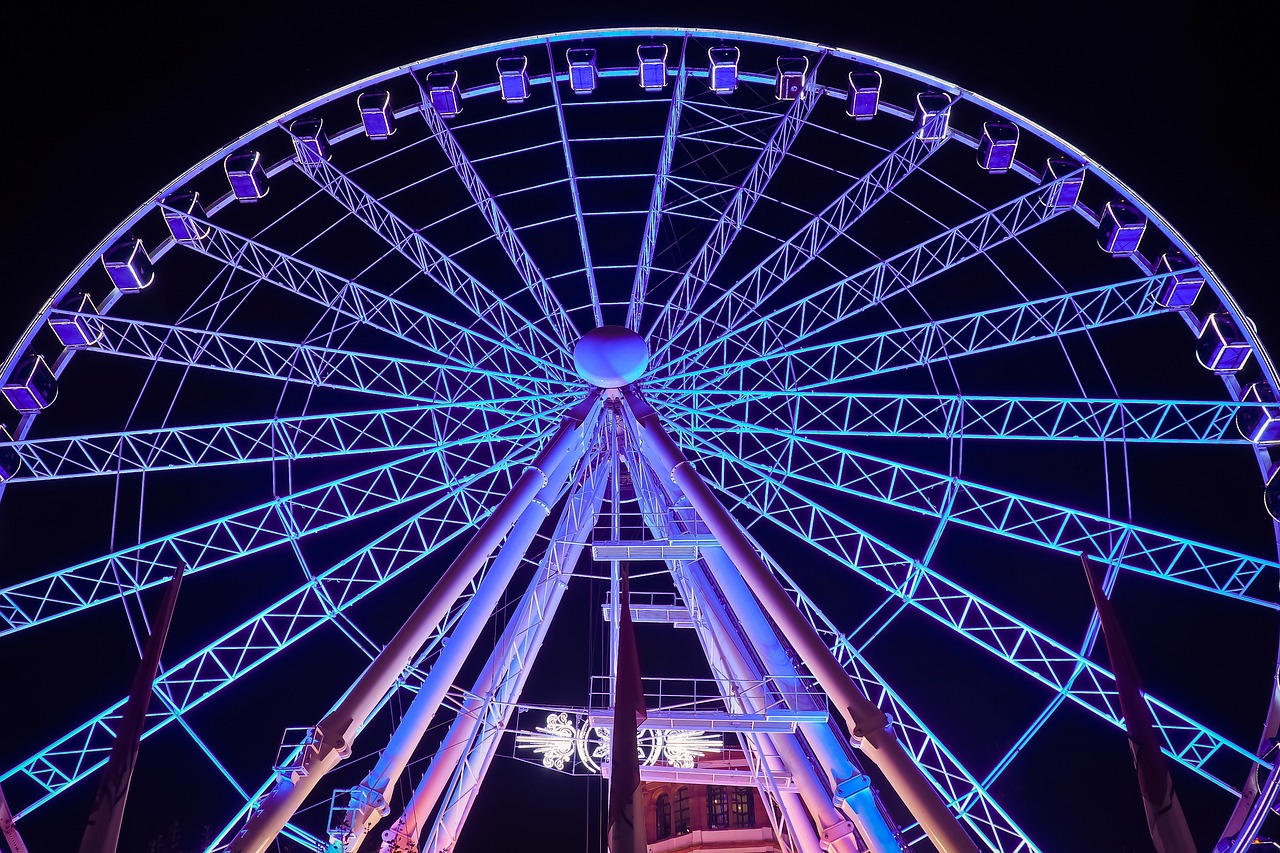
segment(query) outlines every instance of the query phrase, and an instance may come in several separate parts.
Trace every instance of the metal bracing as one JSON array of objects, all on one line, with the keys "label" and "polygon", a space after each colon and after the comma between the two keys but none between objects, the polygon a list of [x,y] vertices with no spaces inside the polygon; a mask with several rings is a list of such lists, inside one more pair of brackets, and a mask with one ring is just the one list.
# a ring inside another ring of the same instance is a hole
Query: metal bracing
[{"label": "metal bracing", "polygon": [[679,412],[693,431],[740,429],[722,421],[712,425],[709,416],[721,416],[738,424],[781,431],[805,438],[828,439],[867,436],[891,436],[933,439],[1001,439],[1181,443],[1249,443],[1237,426],[1239,416],[1264,415],[1275,406],[1257,402],[1194,400],[1164,400],[903,394],[784,390],[732,391],[694,389],[670,389],[651,395],[666,409]]},{"label": "metal bracing", "polygon": [[[1067,693],[1069,698],[1115,726],[1122,727],[1113,673],[952,581],[932,568],[862,531],[858,527],[786,485],[785,479],[750,463],[739,462],[737,478],[731,481],[712,468],[710,478],[743,506],[796,535],[882,589],[899,598],[1053,690]],[[1209,763],[1225,759],[1250,763],[1258,762],[1256,755],[1149,693],[1145,696],[1166,751],[1173,759],[1231,792],[1236,788],[1208,768]]]},{"label": "metal bracing", "polygon": [[925,829],[932,841],[945,853],[976,852],[976,848],[893,733],[891,721],[860,692],[782,588],[710,488],[695,471],[663,427],[658,416],[631,387],[624,398],[635,419],[650,462],[671,471],[671,477],[689,499],[696,511],[772,618],[841,715],[863,753],[884,773],[891,787]]},{"label": "metal bracing", "polygon": [[678,352],[685,348],[691,327],[705,322],[713,328],[732,329],[757,312],[761,304],[784,283],[815,259],[840,236],[844,234],[874,205],[894,191],[897,186],[926,162],[929,156],[940,148],[945,140],[926,140],[913,131],[906,140],[858,179],[854,184],[777,247],[749,272],[715,297],[703,311],[688,314],[672,323],[669,334],[656,338],[660,343],[653,360],[655,368],[664,361],[664,357],[673,347]]},{"label": "metal bracing", "polygon": [[409,260],[427,277],[453,296],[499,337],[512,342],[529,355],[564,367],[568,365],[566,342],[552,337],[532,318],[526,317],[456,263],[449,255],[436,247],[379,200],[371,195],[352,179],[327,161],[311,158],[298,162],[298,168],[356,218],[385,240],[391,247]]},{"label": "metal bracing", "polygon": [[[818,333],[966,261],[979,257],[994,247],[1023,234],[1063,213],[1063,209],[1045,202],[1069,180],[1079,180],[1080,171],[1051,182],[940,233],[881,262],[810,293],[799,300],[723,331],[709,327],[692,336],[686,349],[668,359],[663,377],[691,374],[688,365],[730,363],[744,344],[749,344],[756,352],[771,353],[787,350]],[[761,302],[777,290],[760,294]]]},{"label": "metal bracing", "polygon": [[0,590],[0,636],[21,630],[164,583],[181,563],[187,565],[186,575],[198,573],[399,505],[450,491],[456,482],[469,480],[475,473],[509,466],[510,440],[528,444],[548,434],[547,430],[517,423],[515,431],[499,426],[478,441],[469,438],[457,446],[445,445],[284,496],[185,529],[139,543]]},{"label": "metal bracing", "polygon": [[91,351],[275,380],[409,399],[443,402],[469,399],[474,394],[502,399],[513,394],[544,395],[566,400],[578,390],[567,382],[527,383],[522,375],[499,375],[486,370],[454,364],[405,359],[369,353],[115,317],[94,317],[66,312],[55,312],[56,316],[85,317],[103,332]]},{"label": "metal bracing", "polygon": [[761,550],[771,570],[865,695],[892,716],[901,739],[949,805],[991,849],[1003,853],[1039,850],[1034,843],[992,796],[988,790],[989,782],[980,782],[930,730],[919,716],[871,665],[851,641],[851,635],[838,629],[816,604],[767,553]]},{"label": "metal bracing", "polygon": [[[150,710],[144,739],[173,721],[177,713],[185,714],[371,594],[382,585],[429,556],[432,551],[475,526],[486,517],[495,499],[509,492],[521,460],[509,459],[487,471],[457,481],[444,495],[406,521],[398,525],[192,655],[171,666],[157,679],[156,686],[173,698],[172,706]],[[106,763],[124,701],[119,701],[0,776],[0,782],[19,775],[40,787],[41,795],[21,809],[24,814],[53,798]]]},{"label": "metal bracing", "polygon": [[577,458],[567,456],[554,470],[547,473],[546,483],[536,497],[519,515],[502,545],[485,570],[484,579],[469,599],[463,615],[449,634],[449,643],[437,657],[416,696],[402,715],[390,740],[372,769],[350,797],[346,815],[329,839],[344,850],[355,851],[363,839],[389,809],[388,798],[437,713],[446,695],[509,585],[542,523],[562,496],[571,470],[577,467]]},{"label": "metal bracing", "polygon": [[[813,438],[800,438],[782,431],[721,429],[696,434],[707,437],[710,461],[723,478],[727,462],[769,474],[782,482],[806,482],[967,526],[1072,555],[1083,552],[1106,563],[1272,609],[1278,607],[1254,586],[1280,570],[1280,563],[1123,521],[867,454]],[[692,438],[695,433],[676,421],[678,430]],[[716,415],[712,419],[732,426],[736,422]]]},{"label": "metal bracing", "polygon": [[563,379],[577,379],[563,365],[534,355],[499,335],[486,335],[443,318],[409,302],[381,292],[255,240],[239,235],[210,221],[161,204],[166,214],[190,223],[191,230],[206,233],[204,239],[180,243],[230,267],[325,307],[331,311],[409,342],[454,363],[493,371],[497,375],[518,375],[535,369]]},{"label": "metal bracing", "polygon": [[[934,786],[985,841],[997,851],[1030,849],[1025,835],[990,796],[921,722],[918,718],[853,649],[846,634],[837,631],[816,606],[757,545],[770,568],[863,692],[891,713],[904,741]],[[758,655],[773,648],[768,644],[761,650],[756,634],[773,630],[759,616],[758,606],[751,597],[739,594],[733,612],[733,623],[743,625],[748,641],[755,640]],[[697,609],[704,612],[709,608],[724,609],[723,598],[704,589],[695,594],[685,594],[686,601],[701,603]],[[769,671],[777,675],[792,669],[785,656],[775,655]],[[660,500],[662,493],[651,470],[647,470],[646,482],[653,500]],[[819,759],[830,772],[842,761],[847,764],[847,757],[835,761],[819,748]],[[810,743],[822,746],[822,733],[805,730]],[[707,549],[707,558],[723,559],[723,551]],[[698,577],[681,569],[685,576]],[[776,648],[780,653],[782,646],[780,639]]]},{"label": "metal bracing", "polygon": [[552,290],[542,273],[479,175],[474,165],[424,90],[420,111],[430,131],[445,154],[502,248],[510,259],[520,278],[540,309],[539,321],[547,323],[562,346],[569,347],[576,342],[579,334],[560,300]]},{"label": "metal bracing", "polygon": [[[774,673],[765,677],[760,655],[760,643],[767,647],[774,636],[771,628],[767,636],[749,637],[714,584],[705,565],[694,565],[681,561],[667,561],[675,586],[697,617],[693,623],[708,662],[716,676],[727,710],[735,715],[762,714],[767,707],[785,706],[784,699],[767,689]],[[824,840],[835,843],[835,850],[856,844],[848,823],[834,806],[826,776],[818,777],[791,732],[739,738],[752,757],[759,790],[770,805],[770,815],[776,834],[785,846],[808,853],[821,847],[810,821],[824,831]],[[640,455],[634,438],[628,442],[626,460],[652,533],[667,536],[671,529],[681,526],[670,510],[677,495],[668,496],[652,468]],[[795,780],[800,793],[787,796],[777,781],[784,774]],[[884,833],[864,831],[863,836],[874,841],[884,837]],[[882,820],[878,828],[893,836]],[[742,690],[742,684],[755,684],[754,689]]]},{"label": "metal bracing", "polygon": [[1153,297],[1170,278],[1169,274],[1142,277],[1065,294],[829,342],[769,351],[769,343],[747,338],[734,342],[734,352],[723,351],[723,362],[711,361],[716,367],[694,367],[684,373],[664,378],[655,384],[702,382],[714,389],[750,389],[765,386],[799,389],[824,389],[841,382],[907,368],[934,364],[957,358],[1104,327],[1167,312]]},{"label": "metal bracing", "polygon": [[497,435],[514,435],[509,426],[552,426],[556,420],[555,410],[511,419],[503,426],[460,437],[441,436],[441,414],[447,410],[489,409],[504,414],[506,405],[518,401],[514,399],[439,404],[427,403],[409,407],[186,426],[0,442],[0,447],[12,447],[24,466],[9,482],[37,481],[157,471],[391,451],[410,452],[459,446],[490,440]]},{"label": "metal bracing", "polygon": [[687,39],[682,40],[680,62],[672,90],[671,102],[657,164],[654,170],[654,178],[644,230],[642,236],[625,326],[638,332],[641,321],[655,254],[659,227],[661,223],[676,142],[678,136],[688,77],[686,50],[689,44]]},{"label": "metal bracing", "polygon": [[740,182],[700,249],[688,263],[672,294],[665,300],[647,335],[650,339],[671,342],[679,322],[693,312],[722,259],[784,159],[818,101],[816,91],[817,72],[826,53],[820,53],[806,77],[803,91],[788,104],[773,132],[754,163]]},{"label": "metal bracing", "polygon": [[579,488],[571,493],[536,573],[479,676],[460,709],[417,788],[392,828],[384,833],[382,851],[408,849],[417,844],[428,819],[440,803],[439,815],[421,849],[425,851],[454,841],[464,825],[508,721],[551,624],[603,502],[609,469],[602,461],[600,446],[592,447]]},{"label": "metal bracing", "polygon": [[[560,80],[554,73],[549,86],[552,92],[564,156],[569,190],[572,198],[575,222],[579,236],[584,268],[591,300],[592,314],[596,326],[604,325],[599,293],[587,235],[578,183],[578,177],[575,168],[560,90]],[[556,63],[550,40],[546,45],[550,65],[553,69]]]}]

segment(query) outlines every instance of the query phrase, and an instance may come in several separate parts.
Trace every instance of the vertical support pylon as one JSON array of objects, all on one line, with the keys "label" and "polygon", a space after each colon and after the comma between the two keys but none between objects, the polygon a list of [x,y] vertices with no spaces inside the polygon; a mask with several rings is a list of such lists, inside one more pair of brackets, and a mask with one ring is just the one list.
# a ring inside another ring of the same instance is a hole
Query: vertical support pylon
[{"label": "vertical support pylon", "polygon": [[662,426],[657,415],[632,386],[623,395],[634,416],[651,459],[678,485],[756,596],[839,711],[862,752],[876,764],[917,821],[942,853],[977,853],[977,847],[939,797],[912,758],[897,739],[887,715],[862,695],[827,647],[766,566],[710,487],[698,474]]},{"label": "vertical support pylon", "polygon": [[572,450],[581,447],[583,425],[597,408],[597,394],[592,394],[568,412],[555,434],[527,467],[410,617],[314,730],[313,737],[297,766],[286,769],[229,847],[233,853],[263,853],[312,790],[341,760],[351,754],[353,742],[384,695],[389,691],[454,603],[540,490],[545,486],[549,475]]},{"label": "vertical support pylon", "polygon": [[1157,853],[1194,853],[1195,846],[1161,748],[1160,736],[1156,733],[1142,690],[1137,668],[1122,628],[1109,599],[1094,575],[1087,554],[1081,553],[1080,558],[1099,619],[1105,643],[1115,676],[1120,707],[1129,741],[1150,835]]}]

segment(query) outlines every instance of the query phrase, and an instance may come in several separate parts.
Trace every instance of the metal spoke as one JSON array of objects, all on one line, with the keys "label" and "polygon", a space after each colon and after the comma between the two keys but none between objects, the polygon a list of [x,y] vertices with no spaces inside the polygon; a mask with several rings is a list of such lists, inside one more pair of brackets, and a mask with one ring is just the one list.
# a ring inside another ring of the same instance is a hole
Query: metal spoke
[{"label": "metal spoke", "polygon": [[498,241],[541,310],[541,320],[547,322],[564,348],[577,342],[578,334],[571,319],[509,222],[450,129],[424,90],[420,110],[431,132],[446,155]]},{"label": "metal spoke", "polygon": [[503,398],[516,394],[542,395],[543,400],[559,402],[573,387],[565,382],[528,379],[525,375],[502,375],[472,366],[405,359],[371,353],[354,351],[108,316],[98,317],[55,310],[54,316],[82,317],[103,332],[91,351],[282,381],[433,402],[448,402],[468,399],[475,395]]},{"label": "metal spoke", "polygon": [[1153,297],[1173,274],[1144,277],[1032,301],[825,343],[758,354],[766,347],[729,353],[713,367],[699,367],[663,378],[658,387],[675,382],[686,384],[692,379],[708,383],[713,388],[747,389],[774,387],[795,389],[822,388],[848,380],[934,363],[1112,325],[1167,312]]},{"label": "metal spoke", "polygon": [[[442,434],[445,424],[453,420],[452,434],[468,424],[467,413],[477,409],[505,413],[507,404],[526,401],[516,399],[418,405],[410,407],[116,432],[64,437],[52,437],[0,443],[15,450],[25,467],[8,482],[38,481],[271,461],[294,460],[361,453],[395,451],[407,452],[493,440],[487,431],[468,438]],[[532,417],[549,425],[555,422],[555,411]]]},{"label": "metal spoke", "polygon": [[532,442],[548,434],[551,428],[536,418],[505,420],[482,435],[476,435],[320,485],[86,561],[0,590],[0,637],[167,582],[178,565],[185,565],[188,576],[235,560],[419,498],[447,490],[454,478],[470,476],[471,472],[505,464],[509,442]]},{"label": "metal spoke", "polygon": [[691,327],[699,323],[707,324],[712,328],[735,329],[784,283],[815,259],[840,236],[845,233],[875,204],[893,192],[898,185],[926,162],[929,156],[942,147],[942,140],[926,140],[914,131],[907,139],[861,177],[848,189],[776,248],[752,270],[716,297],[704,312],[690,313],[671,324],[675,327],[668,334],[654,337],[658,347],[653,360],[655,367],[663,361],[663,356],[674,348],[677,353],[686,348]]},{"label": "metal spoke", "polygon": [[681,411],[694,429],[709,429],[705,419],[719,414],[738,422],[806,437],[892,436],[939,439],[991,439],[1198,443],[1249,443],[1236,426],[1241,415],[1267,414],[1276,408],[1260,402],[1194,400],[1159,400],[819,392],[794,390],[727,391],[674,388],[652,394],[668,408]]},{"label": "metal spoke", "polygon": [[687,37],[682,41],[680,63],[673,88],[670,108],[657,164],[654,173],[654,182],[649,204],[625,325],[634,331],[638,331],[641,322],[656,246],[658,231],[665,202],[667,188],[671,175],[671,167],[678,135],[688,76],[686,65]]},{"label": "metal spoke", "polygon": [[430,312],[254,240],[241,236],[210,221],[162,204],[161,208],[170,216],[190,223],[189,228],[206,232],[207,238],[197,241],[185,241],[181,244],[277,287],[293,292],[334,312],[413,343],[447,360],[504,374],[519,373],[537,367],[561,377],[573,377],[561,363],[549,361],[522,349],[506,337],[485,335],[435,315]]},{"label": "metal spoke", "polygon": [[[812,438],[801,438],[716,415],[711,418],[737,429],[712,432],[721,452],[738,464],[753,465],[785,480],[810,482],[833,490],[950,521],[1072,555],[1082,553],[1137,573],[1149,575],[1272,609],[1280,606],[1251,592],[1256,584],[1280,571],[1280,563],[1164,532],[844,448]],[[704,435],[692,431],[679,416],[674,421],[686,436]]]},{"label": "metal spoke", "polygon": [[[579,191],[578,179],[574,165],[563,105],[561,98],[559,78],[553,72],[549,87],[552,91],[563,150],[569,187],[572,198],[575,218],[582,251],[584,267],[592,304],[593,317],[597,326],[604,325],[599,292],[596,281],[594,267],[591,257]],[[554,70],[555,60],[552,50],[552,43],[548,40],[546,44],[549,62]]]},{"label": "metal spoke", "polygon": [[791,101],[755,162],[744,177],[698,252],[688,264],[673,293],[664,303],[647,336],[652,341],[670,341],[678,322],[691,313],[727,251],[787,154],[819,99],[816,80],[818,69],[827,53],[821,52],[807,75],[803,92]]},{"label": "metal spoke", "polygon": [[[720,333],[713,329],[692,338],[686,351],[667,362],[667,375],[676,375],[681,365],[730,362],[744,342],[749,341],[756,352],[771,353],[783,351],[842,321],[959,264],[981,255],[998,245],[1019,236],[1060,215],[1064,209],[1045,203],[1068,179],[1079,179],[1078,171],[1040,187],[863,270],[760,317],[738,325]],[[685,369],[683,375],[695,372]]]},{"label": "metal spoke", "polygon": [[325,160],[308,160],[297,167],[356,218],[385,240],[391,247],[409,260],[427,277],[453,296],[500,337],[517,343],[520,349],[540,359],[567,367],[565,344],[551,337],[541,326],[522,315],[488,287],[469,274],[446,253],[437,248],[379,200],[372,196],[351,178]]}]

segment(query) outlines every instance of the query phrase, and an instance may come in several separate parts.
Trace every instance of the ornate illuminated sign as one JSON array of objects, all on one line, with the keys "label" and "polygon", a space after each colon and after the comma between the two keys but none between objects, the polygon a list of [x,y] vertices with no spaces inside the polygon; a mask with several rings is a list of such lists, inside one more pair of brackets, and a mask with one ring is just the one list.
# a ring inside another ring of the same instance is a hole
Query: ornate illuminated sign
[{"label": "ornate illuminated sign", "polygon": [[[592,725],[589,718],[571,718],[565,711],[548,714],[546,723],[531,732],[522,732],[516,735],[516,747],[539,755],[544,767],[563,771],[574,759],[594,772],[599,772],[601,764],[609,760],[609,731],[606,727]],[[700,731],[666,730],[640,728],[638,746],[640,762],[646,766],[662,765],[680,768],[692,768],[697,759],[708,754],[720,753],[723,745],[719,735]]]}]

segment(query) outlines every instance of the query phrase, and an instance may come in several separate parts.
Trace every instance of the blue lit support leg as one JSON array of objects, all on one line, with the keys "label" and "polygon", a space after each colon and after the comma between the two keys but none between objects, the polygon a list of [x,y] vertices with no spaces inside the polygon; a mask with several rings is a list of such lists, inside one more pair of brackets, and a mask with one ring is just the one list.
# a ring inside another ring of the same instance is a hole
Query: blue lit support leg
[{"label": "blue lit support leg", "polygon": [[655,412],[630,388],[624,398],[634,414],[653,459],[666,468],[733,561],[762,605],[766,608],[824,690],[836,704],[864,753],[879,766],[891,785],[942,853],[977,853],[977,849],[893,733],[889,719],[856,689],[849,677],[764,564],[709,487],[693,469],[662,426]]},{"label": "blue lit support leg", "polygon": [[570,454],[559,464],[535,499],[527,505],[515,523],[480,585],[412,703],[404,713],[390,741],[372,770],[352,793],[346,817],[337,832],[330,837],[330,850],[355,851],[366,836],[389,811],[387,798],[434,718],[444,697],[480,636],[551,507],[558,501],[569,472],[578,459]]},{"label": "blue lit support leg", "polygon": [[431,849],[442,841],[451,846],[459,834],[496,748],[514,701],[519,696],[601,507],[609,467],[598,464],[590,467],[568,501],[537,572],[441,744],[401,816],[382,835],[381,853],[417,853],[424,819],[434,811],[452,777],[456,780],[424,849]]},{"label": "blue lit support leg", "polygon": [[554,469],[565,456],[581,445],[581,432],[585,421],[597,408],[594,394],[572,409],[555,435],[516,482],[511,492],[502,500],[424,600],[378,656],[314,730],[314,741],[298,766],[280,779],[230,847],[233,853],[262,853],[323,776],[351,753],[352,742],[383,695],[387,692],[459,595],[531,501],[546,484],[546,471]]},{"label": "blue lit support leg", "polygon": [[[821,850],[860,851],[858,841],[849,822],[837,811],[821,776],[801,748],[796,734],[760,734],[748,742],[756,750],[762,793],[768,799],[772,796],[778,815],[770,815],[779,839],[791,838],[794,853],[816,853]],[[766,676],[761,670],[760,644],[754,643],[748,630],[730,612],[715,588],[705,561],[709,548],[697,562],[670,561],[668,565],[677,589],[696,615],[694,627],[730,712],[762,714],[785,698],[766,688]],[[657,475],[646,460],[629,458],[628,465],[647,521],[656,538],[666,538],[671,531],[656,529],[657,519],[673,517],[670,502],[662,492]],[[798,792],[781,792],[773,781],[778,774],[790,775]],[[899,850],[896,844],[886,848],[872,847],[878,852]],[[787,675],[795,669],[786,667]]]},{"label": "blue lit support leg", "polygon": [[[868,789],[856,799],[842,794],[866,777],[843,748],[833,724],[800,724],[800,730],[821,765],[830,774],[837,806],[844,807],[873,853],[889,853],[900,849],[895,831],[886,821],[873,793]],[[728,601],[747,638],[771,675],[793,678],[799,683],[799,674],[787,656],[781,642],[771,642],[774,632],[743,577],[724,548],[705,547],[701,550],[708,567]],[[825,827],[823,841],[836,853],[844,849],[834,831]]]},{"label": "blue lit support leg", "polygon": [[[763,682],[765,675],[793,686],[777,698],[797,710],[803,698],[800,675],[784,650],[784,642],[767,619],[743,578],[722,547],[701,547],[701,560],[675,576],[683,595],[708,616],[711,636],[703,640],[709,656],[716,647],[726,652],[726,664],[738,682]],[[865,775],[853,763],[832,722],[824,725],[801,724],[800,731],[822,767],[830,774],[836,798],[842,808],[847,808],[859,834],[874,853],[895,853],[900,850],[897,834],[886,821],[872,791],[855,800],[841,797],[840,792]],[[792,774],[804,800],[822,834],[822,847],[839,853],[860,849],[849,823],[833,805],[832,796],[791,736],[772,737],[773,745]],[[750,711],[760,714],[771,701],[766,699]],[[758,698],[749,695],[741,697],[748,703]],[[639,479],[633,472],[633,482]]]}]

